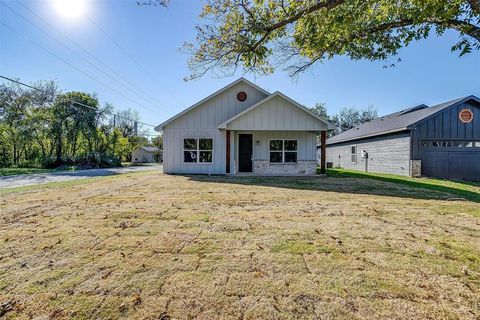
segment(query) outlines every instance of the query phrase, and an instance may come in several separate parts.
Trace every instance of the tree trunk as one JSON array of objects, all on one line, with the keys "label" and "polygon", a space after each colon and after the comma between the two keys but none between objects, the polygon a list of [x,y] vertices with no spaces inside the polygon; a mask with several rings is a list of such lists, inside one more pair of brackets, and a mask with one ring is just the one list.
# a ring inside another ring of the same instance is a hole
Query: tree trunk
[{"label": "tree trunk", "polygon": [[61,163],[62,157],[62,130],[61,128],[58,134],[57,133],[56,150],[56,161],[59,165]]},{"label": "tree trunk", "polygon": [[16,165],[17,163],[17,151],[16,144],[17,143],[13,142],[13,164]]}]

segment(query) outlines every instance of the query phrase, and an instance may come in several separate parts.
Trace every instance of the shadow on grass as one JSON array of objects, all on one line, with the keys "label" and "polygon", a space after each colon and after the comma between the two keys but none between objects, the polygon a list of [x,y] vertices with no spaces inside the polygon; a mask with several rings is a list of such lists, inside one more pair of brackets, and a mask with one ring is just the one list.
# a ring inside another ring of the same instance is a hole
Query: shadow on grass
[{"label": "shadow on grass", "polygon": [[385,176],[378,176],[360,172],[345,171],[339,170],[329,170],[326,177],[315,176],[311,177],[255,177],[190,175],[188,176],[191,180],[200,182],[219,183],[273,187],[301,190],[306,190],[360,194],[399,197],[415,199],[436,200],[467,200],[480,203],[480,191],[468,190],[469,186],[458,183],[450,182],[446,182],[447,185],[434,184],[442,180],[436,180],[433,184],[430,179],[428,181],[391,175]]}]

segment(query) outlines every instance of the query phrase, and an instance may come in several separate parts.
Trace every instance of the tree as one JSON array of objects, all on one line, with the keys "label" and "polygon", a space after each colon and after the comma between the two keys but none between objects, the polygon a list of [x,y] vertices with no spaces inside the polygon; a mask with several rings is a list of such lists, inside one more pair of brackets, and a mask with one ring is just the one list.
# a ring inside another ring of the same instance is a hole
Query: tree
[{"label": "tree", "polygon": [[338,114],[328,115],[327,109],[325,103],[316,103],[314,107],[309,108],[313,113],[328,121],[334,125],[336,129],[329,131],[327,135],[329,137],[336,135],[344,131],[348,130],[366,122],[370,121],[378,117],[378,113],[376,109],[372,106],[365,108],[345,107],[340,110]]},{"label": "tree", "polygon": [[345,131],[372,120],[378,117],[378,112],[373,106],[369,106],[369,107],[361,109],[352,107],[346,108],[342,108],[338,114],[331,117],[330,120],[337,128],[332,134],[335,135]]},{"label": "tree", "polygon": [[151,139],[151,144],[161,150],[163,150],[163,135],[159,135]]},{"label": "tree", "polygon": [[413,41],[424,39],[432,34],[440,36],[447,30],[455,30],[459,36],[458,41],[452,45],[452,51],[458,51],[461,55],[480,49],[480,0],[397,0],[236,0],[208,0],[201,15],[208,23],[197,27],[196,44],[185,44],[184,50],[192,55],[189,61],[191,73],[187,80],[199,78],[209,70],[224,75],[232,74],[239,66],[246,71],[262,75],[272,73],[277,66],[281,66],[294,77],[315,63],[341,55],[346,56],[353,60],[386,60],[397,55],[399,49],[408,45]]},{"label": "tree", "polygon": [[[113,114],[113,106],[107,103],[101,107],[95,94],[74,91],[60,94],[57,83],[44,81],[33,84],[34,88],[25,89],[16,84],[0,84],[0,167],[11,166],[31,166],[56,167],[66,165],[78,165],[82,167],[102,167],[119,165],[121,159],[127,160],[131,153],[133,147],[149,144],[147,138],[134,135],[134,122],[139,120],[138,114],[130,110],[120,112],[119,127],[115,128],[108,124],[107,118]],[[132,117],[135,121],[123,119],[127,117]]]},{"label": "tree", "polygon": [[138,111],[129,108],[122,110],[118,111],[115,116],[115,125],[113,122],[113,117],[110,123],[111,125],[116,127],[114,128],[119,128],[122,133],[123,137],[129,137],[135,135],[135,122],[137,122],[137,134],[142,130],[142,126],[138,122],[140,118]]},{"label": "tree", "polygon": [[329,121],[329,118],[327,110],[326,105],[325,103],[316,103],[314,107],[310,108],[309,108],[311,112],[315,114],[325,120]]}]

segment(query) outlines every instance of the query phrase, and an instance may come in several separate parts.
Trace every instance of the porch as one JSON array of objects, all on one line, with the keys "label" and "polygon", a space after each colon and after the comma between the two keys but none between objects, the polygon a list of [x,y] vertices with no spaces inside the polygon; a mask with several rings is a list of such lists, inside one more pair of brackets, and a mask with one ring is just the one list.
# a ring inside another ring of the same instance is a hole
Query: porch
[{"label": "porch", "polygon": [[[290,130],[286,131],[258,130],[253,131],[241,130],[226,130],[226,174],[248,176],[304,176],[315,175],[317,166],[316,151],[316,142],[318,134],[325,139],[326,135],[325,131],[318,132],[310,131],[296,131]],[[321,172],[325,173],[325,158],[322,156],[321,167]]]}]

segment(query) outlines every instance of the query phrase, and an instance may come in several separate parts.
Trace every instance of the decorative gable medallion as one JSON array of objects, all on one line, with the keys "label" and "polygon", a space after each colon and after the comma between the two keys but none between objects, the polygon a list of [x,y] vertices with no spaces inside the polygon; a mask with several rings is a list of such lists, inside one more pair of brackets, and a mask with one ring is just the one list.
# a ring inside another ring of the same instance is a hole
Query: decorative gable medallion
[{"label": "decorative gable medallion", "polygon": [[247,94],[243,91],[241,91],[237,93],[237,100],[241,102],[242,102],[246,101],[247,97]]},{"label": "decorative gable medallion", "polygon": [[463,123],[470,123],[473,119],[473,112],[469,109],[462,109],[459,113],[459,120]]}]

